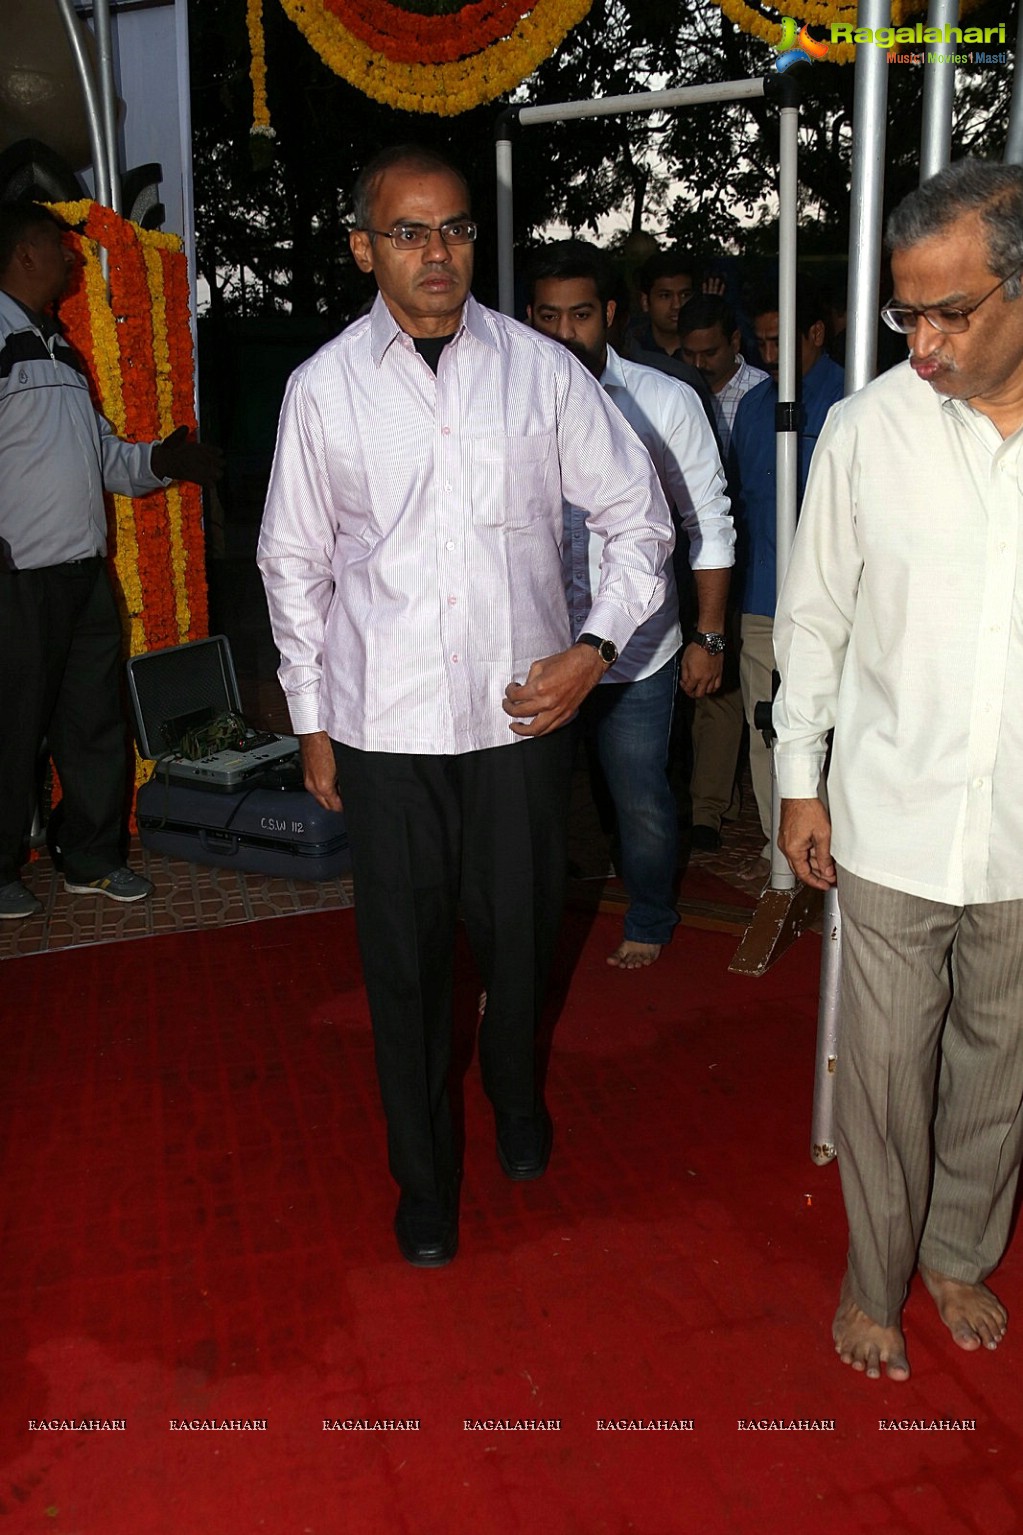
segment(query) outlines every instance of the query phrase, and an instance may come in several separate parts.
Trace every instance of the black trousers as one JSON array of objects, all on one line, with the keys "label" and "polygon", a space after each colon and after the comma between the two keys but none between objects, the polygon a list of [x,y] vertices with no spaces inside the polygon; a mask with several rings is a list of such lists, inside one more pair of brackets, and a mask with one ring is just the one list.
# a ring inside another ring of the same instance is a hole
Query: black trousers
[{"label": "black trousers", "polygon": [[0,885],[18,878],[30,825],[39,750],[45,736],[60,777],[64,807],[61,841],[68,876],[82,882],[104,875],[124,861],[127,743],[121,700],[122,629],[103,558],[0,575]]},{"label": "black trousers", "polygon": [[333,744],[352,854],[358,938],[373,1023],[377,1069],[388,1130],[389,1165],[401,1189],[421,1198],[446,1199],[454,1185],[457,1164],[447,1086],[451,1051],[454,936],[459,904],[488,997],[479,1043],[482,1082],[496,1111],[529,1116],[539,1107],[536,1033],[564,900],[567,814],[575,731],[570,727],[546,737],[461,755],[439,756],[365,752],[337,743]]}]

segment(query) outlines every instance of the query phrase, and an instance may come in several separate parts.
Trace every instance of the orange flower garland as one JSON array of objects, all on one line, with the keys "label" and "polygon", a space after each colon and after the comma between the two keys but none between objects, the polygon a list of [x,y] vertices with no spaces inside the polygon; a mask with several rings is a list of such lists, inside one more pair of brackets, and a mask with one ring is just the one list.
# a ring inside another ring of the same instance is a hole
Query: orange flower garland
[{"label": "orange flower garland", "polygon": [[[457,115],[511,90],[554,52],[569,31],[588,13],[593,0],[477,0],[436,16],[408,9],[397,0],[281,0],[282,6],[329,68],[374,99],[409,112]],[[261,24],[261,0],[247,0],[251,48],[255,131],[268,132],[265,90],[265,52]]]},{"label": "orange flower garland", "polygon": [[[86,363],[94,402],[118,434],[132,441],[157,441],[182,424],[195,431],[194,368],[186,262],[177,237],[145,230],[94,202],[50,205],[67,222],[82,228],[67,237],[83,259],[81,276],[61,301],[60,317],[66,334]],[[139,498],[108,497],[109,557],[125,620],[129,655],[201,638],[209,632],[200,487],[179,483]],[[150,769],[137,758],[136,783],[144,781]],[[101,251],[106,253],[108,277],[102,276]]]}]

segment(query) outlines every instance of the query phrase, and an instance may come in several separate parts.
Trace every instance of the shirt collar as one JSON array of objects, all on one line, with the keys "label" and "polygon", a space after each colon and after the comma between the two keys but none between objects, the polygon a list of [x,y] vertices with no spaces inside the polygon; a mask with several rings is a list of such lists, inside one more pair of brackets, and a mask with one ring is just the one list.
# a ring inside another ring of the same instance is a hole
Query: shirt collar
[{"label": "shirt collar", "polygon": [[[388,349],[397,340],[412,347],[414,342],[400,327],[379,292],[370,313],[370,348],[374,363],[379,368]],[[487,313],[470,294],[467,298],[453,341],[465,331],[480,343],[493,347],[497,346],[487,319]]]},{"label": "shirt collar", "polygon": [[23,317],[28,319],[30,323],[46,337],[61,334],[60,326],[51,316],[38,313],[5,290],[0,289],[0,303],[9,310],[11,320],[16,321]]},{"label": "shirt collar", "polygon": [[606,389],[618,388],[627,390],[628,386],[622,364],[622,359],[609,344],[606,349],[607,353],[606,363],[599,380],[602,387]]}]

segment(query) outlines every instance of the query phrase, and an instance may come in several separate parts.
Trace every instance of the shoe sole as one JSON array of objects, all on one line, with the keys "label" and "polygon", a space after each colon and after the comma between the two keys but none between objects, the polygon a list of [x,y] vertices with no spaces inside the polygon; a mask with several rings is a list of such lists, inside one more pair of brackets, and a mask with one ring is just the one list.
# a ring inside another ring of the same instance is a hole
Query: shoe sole
[{"label": "shoe sole", "polygon": [[67,893],[80,894],[99,895],[122,904],[131,904],[149,898],[153,893],[152,889],[136,895],[122,895],[90,885],[83,886],[75,885],[65,881],[64,888]]},{"label": "shoe sole", "polygon": [[40,914],[43,909],[42,905],[37,903],[33,908],[18,912],[0,912],[0,920],[22,920]]},{"label": "shoe sole", "polygon": [[458,1251],[457,1241],[453,1250],[450,1254],[427,1257],[418,1254],[412,1255],[399,1244],[399,1250],[404,1260],[411,1266],[426,1269],[442,1268],[452,1262]]}]

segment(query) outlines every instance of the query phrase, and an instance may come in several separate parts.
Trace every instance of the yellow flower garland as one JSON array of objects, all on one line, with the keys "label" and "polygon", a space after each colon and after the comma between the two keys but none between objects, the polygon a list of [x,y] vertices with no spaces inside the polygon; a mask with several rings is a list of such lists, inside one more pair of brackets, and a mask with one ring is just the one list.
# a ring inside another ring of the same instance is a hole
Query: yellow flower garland
[{"label": "yellow flower garland", "polygon": [[251,57],[250,72],[253,90],[253,119],[252,132],[273,137],[267,101],[266,83],[265,39],[262,20],[263,0],[247,0],[247,24]]},{"label": "yellow flower garland", "polygon": [[[372,98],[402,111],[457,116],[514,88],[556,50],[569,31],[588,13],[593,0],[537,0],[528,14],[521,18],[510,35],[464,58],[445,63],[412,63],[396,61],[357,38],[320,0],[281,0],[281,5],[330,69]],[[261,0],[247,0],[252,54],[254,130],[270,133],[265,90],[265,50],[261,22]]]}]

